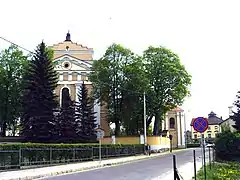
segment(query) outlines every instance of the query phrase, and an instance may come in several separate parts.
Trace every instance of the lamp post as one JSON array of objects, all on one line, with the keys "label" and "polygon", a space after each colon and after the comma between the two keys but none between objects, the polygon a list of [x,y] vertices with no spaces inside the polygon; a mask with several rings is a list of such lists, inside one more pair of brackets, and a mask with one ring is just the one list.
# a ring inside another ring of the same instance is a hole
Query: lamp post
[{"label": "lamp post", "polygon": [[144,103],[143,102],[144,106],[144,112],[143,119],[144,123],[143,121],[144,125],[144,145],[148,144],[147,143],[147,132],[146,117],[146,96],[144,91],[144,97],[143,95],[144,101],[143,99]]}]

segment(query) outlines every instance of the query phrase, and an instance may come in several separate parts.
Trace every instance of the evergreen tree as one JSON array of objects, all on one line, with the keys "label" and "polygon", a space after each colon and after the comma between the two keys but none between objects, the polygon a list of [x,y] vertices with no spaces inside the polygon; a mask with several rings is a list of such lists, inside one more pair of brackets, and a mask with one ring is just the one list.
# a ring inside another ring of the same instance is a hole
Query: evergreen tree
[{"label": "evergreen tree", "polygon": [[51,51],[47,49],[43,41],[37,48],[29,65],[28,71],[24,77],[23,101],[22,124],[22,134],[25,138],[26,141],[35,142],[51,142],[56,135],[56,132],[54,119],[54,113],[58,105],[54,91],[57,85],[58,79],[58,75],[54,68]]},{"label": "evergreen tree", "polygon": [[77,120],[80,126],[79,125],[78,133],[81,137],[83,141],[92,141],[96,140],[96,134],[95,129],[97,125],[96,124],[96,119],[94,109],[94,104],[90,97],[88,96],[88,92],[87,88],[85,84],[82,84],[82,86],[80,90],[78,92],[78,98],[79,102],[77,104]]},{"label": "evergreen tree", "polygon": [[234,122],[235,120],[235,125],[232,126],[239,132],[240,132],[240,91],[239,91],[236,97],[237,97],[237,99],[234,104],[236,106],[236,110],[238,111],[234,112],[233,110],[233,115],[231,117]]},{"label": "evergreen tree", "polygon": [[57,117],[57,126],[59,137],[58,142],[66,142],[68,143],[75,142],[78,140],[77,133],[77,124],[75,120],[75,106],[69,95],[68,89],[63,89],[63,95],[62,106],[60,110],[60,112]]}]

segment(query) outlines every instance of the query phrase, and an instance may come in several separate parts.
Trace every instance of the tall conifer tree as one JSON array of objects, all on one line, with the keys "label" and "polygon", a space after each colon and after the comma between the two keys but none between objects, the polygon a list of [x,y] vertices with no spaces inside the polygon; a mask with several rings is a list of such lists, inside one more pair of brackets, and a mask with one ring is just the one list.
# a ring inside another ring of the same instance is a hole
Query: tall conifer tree
[{"label": "tall conifer tree", "polygon": [[36,52],[34,54],[29,66],[29,69],[24,78],[23,102],[22,125],[22,134],[25,138],[26,141],[35,142],[51,142],[56,135],[57,132],[55,127],[54,116],[54,112],[58,105],[54,91],[57,85],[58,79],[58,75],[54,68],[52,60],[52,54],[50,50],[46,48],[44,41],[41,44],[37,46]]},{"label": "tall conifer tree", "polygon": [[239,132],[240,132],[240,90],[237,94],[237,99],[234,104],[236,108],[236,111],[233,111],[233,115],[230,117],[234,120],[232,121],[235,121],[235,125],[232,126]]},{"label": "tall conifer tree", "polygon": [[57,117],[57,126],[59,137],[58,142],[72,143],[73,142],[79,141],[80,138],[77,135],[78,124],[77,123],[75,117],[75,107],[74,103],[71,99],[67,88],[64,88],[62,92],[63,96],[62,97],[62,105],[60,111],[60,112]]},{"label": "tall conifer tree", "polygon": [[88,95],[88,91],[86,85],[87,84],[82,84],[82,86],[79,91],[78,94],[78,98],[79,102],[77,104],[77,119],[80,126],[78,127],[80,127],[78,131],[79,136],[81,137],[83,141],[92,141],[96,140],[96,134],[95,129],[97,125],[96,124],[96,119],[94,109],[94,103],[90,97]]}]

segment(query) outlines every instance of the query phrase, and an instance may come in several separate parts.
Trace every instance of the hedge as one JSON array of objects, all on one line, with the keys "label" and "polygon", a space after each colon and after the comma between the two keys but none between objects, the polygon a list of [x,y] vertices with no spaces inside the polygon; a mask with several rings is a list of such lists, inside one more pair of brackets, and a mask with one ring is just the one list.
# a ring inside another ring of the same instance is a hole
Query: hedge
[{"label": "hedge", "polygon": [[[91,161],[99,158],[99,144],[49,144],[21,143],[16,144],[0,144],[0,169],[16,168],[20,168],[22,166],[45,165],[67,163],[83,161]],[[115,145],[109,144],[105,145],[102,145],[101,154],[102,158],[116,157],[125,156],[129,156],[143,153],[144,149],[143,145],[135,144],[137,145],[125,145],[117,144]]]}]

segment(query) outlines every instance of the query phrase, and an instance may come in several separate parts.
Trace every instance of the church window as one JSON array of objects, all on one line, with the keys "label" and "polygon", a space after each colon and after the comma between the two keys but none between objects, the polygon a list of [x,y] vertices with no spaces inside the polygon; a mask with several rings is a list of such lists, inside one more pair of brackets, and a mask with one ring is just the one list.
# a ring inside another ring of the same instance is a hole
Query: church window
[{"label": "church window", "polygon": [[67,100],[68,102],[68,97],[70,96],[69,89],[65,87],[62,89],[61,105],[63,106],[64,105]]},{"label": "church window", "polygon": [[175,129],[175,119],[174,118],[170,118],[170,129]]},{"label": "church window", "polygon": [[69,63],[65,63],[64,66],[66,68],[70,67],[69,66]]}]

